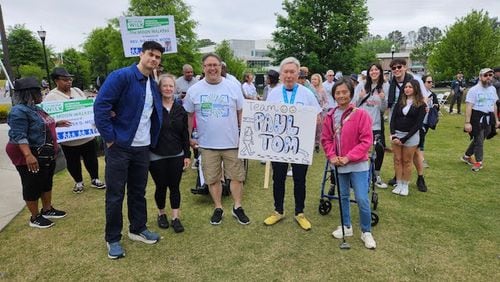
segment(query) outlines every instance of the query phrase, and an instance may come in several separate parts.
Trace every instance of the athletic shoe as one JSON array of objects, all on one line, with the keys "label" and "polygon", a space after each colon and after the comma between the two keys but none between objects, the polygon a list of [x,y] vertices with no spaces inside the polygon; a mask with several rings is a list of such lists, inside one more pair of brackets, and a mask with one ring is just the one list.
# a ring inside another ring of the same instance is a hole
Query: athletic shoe
[{"label": "athletic shoe", "polygon": [[389,186],[387,184],[383,182],[382,178],[379,176],[377,176],[376,179],[375,185],[379,188],[385,189]]},{"label": "athletic shoe", "polygon": [[[340,239],[344,238],[341,236],[343,236],[342,231],[342,227],[340,226],[338,226],[337,229],[332,232],[332,236],[335,238]],[[352,226],[350,227],[344,226],[344,236],[347,237],[353,236],[353,230]]]},{"label": "athletic shoe", "polygon": [[475,172],[477,172],[481,169],[483,168],[482,162],[475,162],[472,167],[471,170]]},{"label": "athletic shoe", "polygon": [[45,211],[43,211],[43,207],[40,212],[40,213],[43,217],[47,219],[56,218],[56,219],[65,217],[66,216],[66,212],[59,210],[56,209],[51,206],[51,207],[49,210]]},{"label": "athletic shoe", "polygon": [[400,192],[399,196],[400,195],[403,196],[407,196],[409,193],[409,186],[407,185],[400,185],[402,186]]},{"label": "athletic shoe", "polygon": [[54,224],[53,222],[48,219],[44,217],[40,214],[39,214],[34,218],[36,219],[32,219],[30,218],[29,222],[29,226],[32,227],[39,228],[43,229],[52,227]]},{"label": "athletic shoe", "polygon": [[163,215],[159,215],[157,219],[158,226],[163,229],[167,229],[169,226],[169,224],[166,214],[161,214]]},{"label": "athletic shoe", "polygon": [[393,177],[393,178],[389,180],[388,185],[395,186],[397,185],[397,182],[396,177]]},{"label": "athletic shoe", "polygon": [[401,193],[401,189],[400,185],[396,185],[395,187],[391,192],[398,195]]},{"label": "athletic shoe", "polygon": [[284,214],[281,214],[275,211],[272,215],[268,217],[264,220],[264,224],[268,226],[273,225],[280,221],[284,218]]},{"label": "athletic shoe", "polygon": [[425,182],[424,177],[419,175],[417,179],[417,184],[416,182],[417,187],[420,192],[427,192],[427,187]]},{"label": "athletic shoe", "polygon": [[293,172],[291,168],[287,171],[287,176],[291,176],[289,177],[293,176]]},{"label": "athletic shoe", "polygon": [[91,187],[98,189],[104,189],[106,188],[106,184],[102,182],[99,179],[95,178],[97,179],[92,179],[91,183]]},{"label": "athletic shoe", "polygon": [[474,166],[474,163],[472,159],[472,157],[464,155],[459,159],[463,162],[467,164],[472,166],[473,164]]},{"label": "athletic shoe", "polygon": [[366,248],[371,249],[375,249],[376,247],[376,243],[371,233],[369,232],[365,232],[361,234],[361,239],[364,243]]},{"label": "athletic shoe", "polygon": [[183,225],[182,225],[180,220],[177,218],[176,218],[172,220],[171,224],[173,229],[175,233],[180,233],[184,231],[184,229]]},{"label": "athletic shoe", "polygon": [[84,185],[83,182],[78,182],[80,183],[75,183],[73,190],[73,193],[77,194],[82,193],[84,189]]},{"label": "athletic shoe", "polygon": [[157,243],[160,239],[160,236],[156,233],[152,232],[147,229],[146,229],[138,234],[137,234],[129,232],[128,235],[129,239],[130,239],[134,241],[139,241],[148,244],[153,244]]},{"label": "athletic shoe", "polygon": [[221,224],[224,212],[223,211],[221,208],[215,208],[212,216],[209,222],[213,225],[217,225]]},{"label": "athletic shoe", "polygon": [[424,159],[423,162],[423,167],[425,168],[429,168],[430,167],[427,161]]},{"label": "athletic shoe", "polygon": [[118,242],[108,243],[107,241],[108,257],[110,259],[117,259],[121,258],[125,256],[125,253],[119,241]]},{"label": "athletic shoe", "polygon": [[307,219],[304,214],[305,213],[299,213],[294,217],[296,222],[298,223],[301,228],[307,231],[309,231],[311,228],[312,227],[310,222]]},{"label": "athletic shoe", "polygon": [[238,207],[237,209],[232,208],[232,215],[237,219],[240,224],[245,225],[249,224],[250,223],[250,219],[246,216],[242,207]]}]

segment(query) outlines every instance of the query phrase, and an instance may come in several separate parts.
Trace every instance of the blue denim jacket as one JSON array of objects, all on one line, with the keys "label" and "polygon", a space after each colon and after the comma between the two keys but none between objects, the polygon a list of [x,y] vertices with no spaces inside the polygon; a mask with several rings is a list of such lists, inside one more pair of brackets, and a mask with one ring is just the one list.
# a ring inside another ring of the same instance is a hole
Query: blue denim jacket
[{"label": "blue denim jacket", "polygon": [[8,116],[8,124],[10,128],[8,133],[9,137],[9,143],[16,144],[28,144],[32,147],[38,147],[44,144],[45,140],[46,128],[44,121],[36,111],[42,109],[36,106],[28,106],[24,104],[18,104],[13,106]]},{"label": "blue denim jacket", "polygon": [[[124,147],[130,147],[132,143],[139,124],[145,101],[145,92],[147,79],[138,69],[136,63],[131,66],[127,67],[112,72],[105,81],[100,90],[94,103],[94,118],[96,126],[101,136],[105,142],[113,142]],[[154,108],[151,117],[151,145],[155,146],[157,142],[160,130],[162,119],[162,104],[161,97],[157,83],[150,76]],[[117,116],[111,117],[112,110]]]}]

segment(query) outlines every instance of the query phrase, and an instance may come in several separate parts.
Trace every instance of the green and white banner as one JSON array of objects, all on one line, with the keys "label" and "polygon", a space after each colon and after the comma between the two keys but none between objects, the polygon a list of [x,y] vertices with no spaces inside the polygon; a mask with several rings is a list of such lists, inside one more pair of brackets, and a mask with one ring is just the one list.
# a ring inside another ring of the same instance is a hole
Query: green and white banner
[{"label": "green and white banner", "polygon": [[50,101],[41,103],[40,106],[57,121],[62,120],[66,120],[70,121],[72,125],[69,127],[58,127],[56,128],[58,143],[62,142],[81,139],[100,135],[95,126],[93,108],[94,99],[83,99],[80,100]]},{"label": "green and white banner", "polygon": [[138,56],[142,49],[142,44],[146,41],[155,41],[161,44],[165,49],[165,53],[177,53],[177,43],[175,29],[174,16],[146,16],[144,17],[120,17],[119,21],[125,57],[131,57]]}]

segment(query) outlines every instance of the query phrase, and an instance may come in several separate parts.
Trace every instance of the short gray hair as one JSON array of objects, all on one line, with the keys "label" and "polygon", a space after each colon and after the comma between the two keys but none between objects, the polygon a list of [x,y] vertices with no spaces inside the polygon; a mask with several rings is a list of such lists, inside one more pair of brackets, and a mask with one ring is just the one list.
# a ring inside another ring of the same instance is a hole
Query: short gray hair
[{"label": "short gray hair", "polygon": [[193,70],[193,67],[189,64],[184,64],[182,68],[183,72],[189,70]]},{"label": "short gray hair", "polygon": [[300,68],[300,64],[299,60],[294,57],[288,57],[284,59],[283,59],[280,64],[280,73],[284,65],[289,64],[293,64],[297,66],[297,68]]}]

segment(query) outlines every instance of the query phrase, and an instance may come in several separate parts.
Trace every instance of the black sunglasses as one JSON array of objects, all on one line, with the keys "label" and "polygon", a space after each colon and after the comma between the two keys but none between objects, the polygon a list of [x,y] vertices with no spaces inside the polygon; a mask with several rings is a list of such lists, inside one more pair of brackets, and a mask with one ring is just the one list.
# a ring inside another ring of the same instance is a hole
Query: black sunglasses
[{"label": "black sunglasses", "polygon": [[426,81],[426,83],[433,83],[433,81]]},{"label": "black sunglasses", "polygon": [[402,69],[403,66],[402,65],[399,65],[391,67],[392,71],[393,70],[399,69],[398,70]]}]

